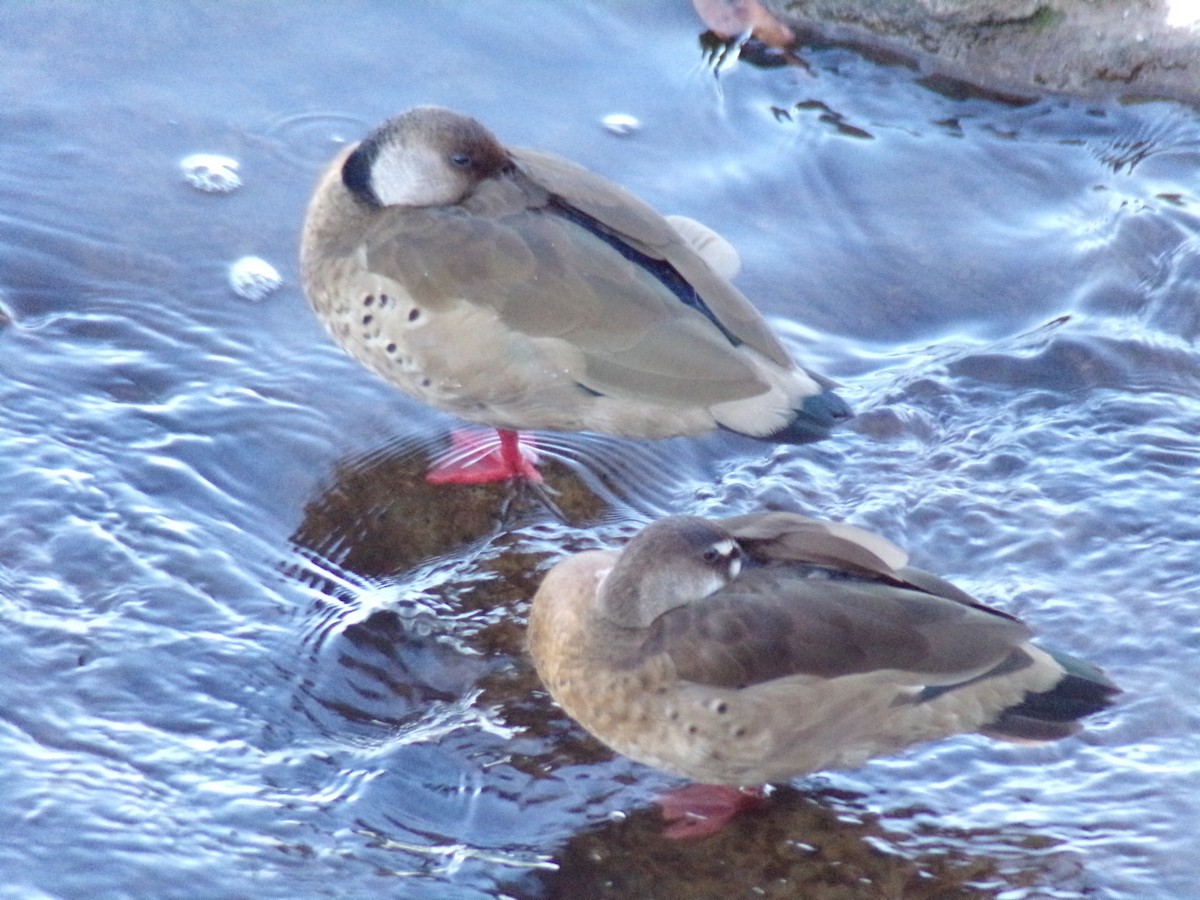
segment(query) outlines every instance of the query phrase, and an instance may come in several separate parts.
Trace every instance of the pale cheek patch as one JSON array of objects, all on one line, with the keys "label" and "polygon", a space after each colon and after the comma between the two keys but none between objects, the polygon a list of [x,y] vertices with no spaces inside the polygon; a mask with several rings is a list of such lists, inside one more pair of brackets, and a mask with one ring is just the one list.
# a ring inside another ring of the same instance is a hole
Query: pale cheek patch
[{"label": "pale cheek patch", "polygon": [[453,173],[447,170],[445,163],[437,154],[424,147],[397,148],[389,146],[380,153],[372,168],[370,185],[382,205],[423,206],[449,205],[458,201],[463,187]]}]

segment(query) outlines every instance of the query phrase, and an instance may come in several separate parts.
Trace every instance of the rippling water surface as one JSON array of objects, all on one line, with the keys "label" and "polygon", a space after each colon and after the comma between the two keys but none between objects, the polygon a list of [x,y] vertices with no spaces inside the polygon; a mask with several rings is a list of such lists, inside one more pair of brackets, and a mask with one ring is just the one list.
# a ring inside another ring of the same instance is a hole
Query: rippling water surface
[{"label": "rippling water surface", "polygon": [[[839,48],[804,49],[806,65],[756,66],[704,52],[689,5],[544,3],[10,4],[0,10],[0,393],[0,731],[2,895],[25,898],[398,896],[819,896],[823,884],[857,896],[1200,897],[1194,878],[1200,771],[1200,476],[1200,196],[1200,119],[1171,104],[1008,103],[946,90]],[[298,289],[296,234],[316,171],[336,148],[385,116],[418,103],[448,104],[482,118],[506,141],[557,151],[622,182],[662,209],[694,216],[720,229],[743,253],[742,288],[769,314],[799,358],[841,381],[860,414],[853,428],[816,447],[777,449],[729,438],[645,444],[569,434],[546,439],[547,472],[573,525],[516,502],[502,526],[503,490],[425,487],[418,474],[451,422],[405,399],[331,346]],[[766,503],[852,521],[887,533],[921,564],[1034,625],[1049,643],[1100,663],[1126,692],[1077,739],[1029,748],[964,737],[785,787],[770,808],[701,846],[661,842],[649,801],[670,779],[609,754],[562,717],[540,691],[521,644],[526,602],[546,565],[565,551],[611,543],[664,512],[734,514]],[[234,291],[245,260],[283,285]],[[223,162],[197,181],[195,154]],[[607,116],[633,116],[635,129],[604,127]]]}]

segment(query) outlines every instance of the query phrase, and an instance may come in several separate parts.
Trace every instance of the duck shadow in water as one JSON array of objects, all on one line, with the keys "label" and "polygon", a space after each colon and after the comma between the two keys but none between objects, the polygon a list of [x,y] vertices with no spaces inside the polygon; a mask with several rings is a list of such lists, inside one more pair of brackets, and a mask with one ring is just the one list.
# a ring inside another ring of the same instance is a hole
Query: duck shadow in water
[{"label": "duck shadow in water", "polygon": [[[642,515],[651,515],[693,456],[696,469],[703,465],[703,450],[682,450],[680,441],[632,442],[587,435],[538,435],[540,470],[560,507],[578,528],[567,528],[533,496],[520,496],[508,484],[430,485],[425,479],[429,458],[442,450],[446,434],[431,429],[338,462],[326,487],[306,504],[302,522],[290,538],[297,553],[284,573],[310,590],[313,602],[304,636],[299,679],[299,706],[324,734],[384,735],[415,726],[428,710],[478,692],[478,684],[525,653],[524,616],[519,609],[533,594],[551,553],[585,537],[588,524],[624,518],[617,508],[643,506]],[[536,676],[519,681],[535,688]]]},{"label": "duck shadow in water", "polygon": [[[433,431],[406,436],[365,454],[352,456],[337,463],[327,488],[306,504],[302,522],[290,539],[301,550],[366,578],[392,578],[434,559],[464,555],[514,529],[557,518],[535,495],[524,495],[510,483],[430,485],[425,478],[429,460],[442,451],[446,436]],[[534,434],[545,486],[569,524],[579,529],[632,512],[646,519],[664,514],[689,476],[702,477],[723,442],[741,443],[734,437],[648,441],[624,440],[594,434]]]},{"label": "duck shadow in water", "polygon": [[1087,892],[1080,862],[1056,841],[1021,825],[995,829],[955,829],[938,824],[936,813],[916,808],[879,813],[867,810],[862,796],[823,785],[819,776],[806,785],[778,787],[764,808],[746,815],[717,835],[697,841],[676,841],[662,837],[662,821],[655,807],[645,807],[575,835],[550,854],[558,869],[531,873],[522,884],[508,886],[513,896],[590,900],[594,898],[681,896],[702,900],[742,896],[765,896],[875,900],[881,897],[928,898],[992,898],[1018,891],[1023,895],[1074,896]]}]

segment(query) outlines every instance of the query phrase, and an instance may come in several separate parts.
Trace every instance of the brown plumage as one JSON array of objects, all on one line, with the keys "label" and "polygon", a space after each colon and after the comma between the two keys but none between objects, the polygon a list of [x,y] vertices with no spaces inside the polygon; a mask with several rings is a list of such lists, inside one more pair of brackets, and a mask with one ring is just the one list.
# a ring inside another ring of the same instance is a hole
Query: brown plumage
[{"label": "brown plumage", "polygon": [[563,709],[609,746],[637,760],[702,782],[743,786],[785,780],[820,769],[855,766],[876,755],[961,732],[979,731],[1000,738],[1041,741],[1066,737],[1079,729],[1077,719],[1106,707],[1117,689],[1092,665],[1045,650],[1030,642],[1030,628],[1011,616],[988,608],[938,577],[907,567],[905,553],[882,538],[846,524],[820,522],[788,513],[765,513],[720,520],[675,516],[650,525],[621,551],[593,551],[566,558],[547,574],[533,601],[529,624],[530,648],[542,680]]},{"label": "brown plumage", "polygon": [[444,109],[421,107],[392,119],[332,162],[318,184],[305,223],[301,258],[305,287],[314,308],[339,344],[361,362],[414,397],[466,419],[504,429],[588,430],[641,439],[696,434],[722,427],[767,440],[801,442],[820,439],[851,413],[825,380],[797,367],[759,314],[726,277],[735,266],[727,244],[695,222],[666,219],[624,189],[550,153],[504,147],[474,119]]}]

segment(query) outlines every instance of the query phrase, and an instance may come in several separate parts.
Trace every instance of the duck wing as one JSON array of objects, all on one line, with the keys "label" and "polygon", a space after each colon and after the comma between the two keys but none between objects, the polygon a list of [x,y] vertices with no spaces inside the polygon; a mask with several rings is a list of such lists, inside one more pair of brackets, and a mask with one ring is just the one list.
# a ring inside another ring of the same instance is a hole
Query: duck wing
[{"label": "duck wing", "polygon": [[817,520],[789,512],[749,513],[721,521],[753,559],[759,563],[796,563],[823,566],[835,571],[879,580],[895,586],[906,587],[971,606],[997,616],[1008,617],[1006,614],[981,604],[964,591],[936,575],[907,565],[908,556],[906,552],[882,536],[847,523]]},{"label": "duck wing", "polygon": [[[768,388],[741,350],[739,337],[701,309],[682,303],[660,271],[614,246],[614,240],[579,224],[579,216],[546,212],[547,194],[517,178],[489,179],[464,207],[391,209],[380,215],[363,244],[369,270],[397,282],[416,304],[434,314],[453,315],[463,302],[494,312],[498,339],[528,340],[530,349],[554,341],[554,358],[567,368],[565,374],[594,393],[681,405],[705,405],[758,395]],[[664,219],[662,226],[674,236],[665,240],[687,247]]]},{"label": "duck wing", "polygon": [[878,536],[847,525],[815,521],[787,513],[767,513],[723,520],[750,557],[748,567],[724,589],[665,613],[653,623],[640,655],[669,654],[681,678],[703,684],[738,688],[798,674],[825,678],[887,670],[915,684],[951,684],[983,674],[1005,661],[1032,635],[1027,626],[1007,614],[988,608],[940,578],[906,566],[903,551]]},{"label": "duck wing", "polygon": [[587,223],[577,220],[581,227],[599,228],[635,251],[669,266],[695,294],[695,301],[683,301],[701,308],[722,330],[766,356],[780,366],[791,367],[793,363],[787,352],[754,306],[695,250],[692,239],[650,206],[620,186],[569,161],[548,153],[521,148],[512,150],[511,155],[519,170],[550,195],[559,210],[565,208],[587,218]]},{"label": "duck wing", "polygon": [[856,573],[895,579],[908,561],[907,553],[881,536],[846,523],[818,520],[787,512],[750,513],[722,519],[721,523],[752,558],[760,562],[789,562],[821,565]]}]

